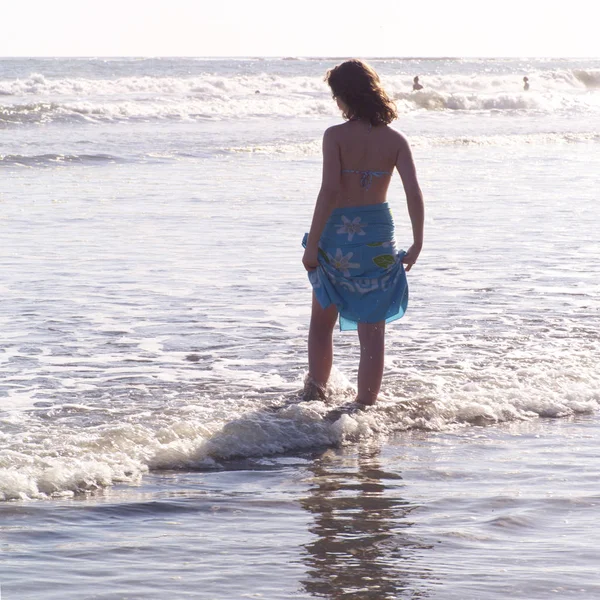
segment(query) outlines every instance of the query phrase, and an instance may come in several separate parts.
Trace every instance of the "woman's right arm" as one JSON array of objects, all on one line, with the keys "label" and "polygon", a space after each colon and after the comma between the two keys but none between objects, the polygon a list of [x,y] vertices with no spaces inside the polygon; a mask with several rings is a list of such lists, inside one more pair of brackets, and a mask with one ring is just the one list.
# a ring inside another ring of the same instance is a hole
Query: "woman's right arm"
[{"label": "woman's right arm", "polygon": [[334,128],[330,128],[324,133],[323,144],[323,167],[322,182],[315,207],[311,226],[308,236],[305,252],[302,261],[307,271],[312,271],[318,267],[318,246],[319,240],[339,194],[341,183],[341,164],[338,144],[334,132]]},{"label": "woman's right arm", "polygon": [[413,158],[409,143],[402,134],[398,134],[400,138],[400,145],[397,156],[396,167],[400,175],[406,195],[408,210],[411,221],[413,234],[413,244],[408,250],[402,261],[406,264],[406,271],[410,270],[412,266],[417,260],[423,245],[424,215],[424,207],[423,196],[418,181]]}]

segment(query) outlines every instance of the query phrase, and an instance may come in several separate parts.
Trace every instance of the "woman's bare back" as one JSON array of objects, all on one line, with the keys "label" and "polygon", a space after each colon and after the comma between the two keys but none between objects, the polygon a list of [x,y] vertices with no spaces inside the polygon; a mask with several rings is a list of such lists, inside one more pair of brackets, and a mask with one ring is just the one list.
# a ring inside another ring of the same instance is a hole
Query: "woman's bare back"
[{"label": "woman's bare back", "polygon": [[336,207],[355,206],[386,202],[386,197],[393,171],[403,154],[402,148],[407,145],[403,136],[386,125],[371,127],[369,123],[356,120],[332,127],[329,131],[336,143],[339,159],[339,192],[337,196]]}]

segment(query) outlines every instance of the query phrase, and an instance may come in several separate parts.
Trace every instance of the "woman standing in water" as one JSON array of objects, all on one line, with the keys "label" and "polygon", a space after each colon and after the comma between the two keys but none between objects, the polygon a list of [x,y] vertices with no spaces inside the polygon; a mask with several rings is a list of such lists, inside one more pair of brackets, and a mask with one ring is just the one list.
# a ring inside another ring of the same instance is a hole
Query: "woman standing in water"
[{"label": "woman standing in water", "polygon": [[[357,404],[370,406],[376,402],[383,374],[385,324],[403,316],[408,303],[408,290],[405,273],[416,263],[423,244],[424,205],[409,144],[404,136],[387,126],[397,117],[395,106],[381,86],[377,73],[367,63],[354,59],[339,65],[327,72],[326,79],[346,122],[326,130],[323,139],[323,175],[310,230],[305,236],[303,262],[313,289],[312,311],[308,342],[309,370],[306,389],[307,396],[324,396],[333,361],[332,333],[339,313],[341,330],[357,329],[360,343]],[[398,252],[394,241],[394,222],[385,198],[394,167],[398,170],[405,190],[414,240],[408,252]]]}]

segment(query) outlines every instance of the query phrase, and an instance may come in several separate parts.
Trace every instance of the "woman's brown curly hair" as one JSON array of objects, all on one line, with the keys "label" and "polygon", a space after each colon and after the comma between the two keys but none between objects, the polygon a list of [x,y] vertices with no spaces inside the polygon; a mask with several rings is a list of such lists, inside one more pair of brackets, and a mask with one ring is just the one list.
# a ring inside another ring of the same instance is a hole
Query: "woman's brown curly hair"
[{"label": "woman's brown curly hair", "polygon": [[340,98],[349,109],[343,113],[346,119],[361,119],[369,122],[373,125],[388,124],[398,117],[396,106],[381,86],[379,77],[372,67],[359,59],[351,59],[327,71],[325,80],[329,85],[335,98]]}]

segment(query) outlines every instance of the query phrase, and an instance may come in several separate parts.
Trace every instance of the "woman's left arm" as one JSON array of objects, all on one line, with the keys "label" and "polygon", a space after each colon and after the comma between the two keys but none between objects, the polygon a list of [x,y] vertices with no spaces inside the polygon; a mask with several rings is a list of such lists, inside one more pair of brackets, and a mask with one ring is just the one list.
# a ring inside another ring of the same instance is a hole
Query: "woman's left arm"
[{"label": "woman's left arm", "polygon": [[307,271],[312,271],[318,267],[318,244],[324,228],[339,195],[341,186],[341,163],[339,147],[333,126],[325,131],[323,139],[323,170],[321,187],[317,199],[304,255],[302,261]]}]

